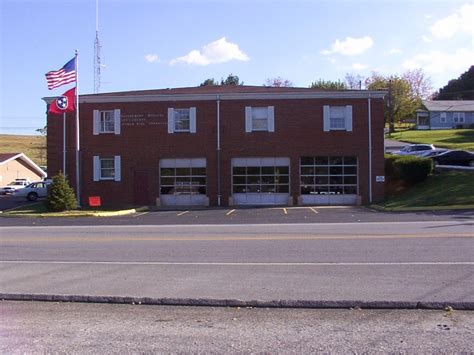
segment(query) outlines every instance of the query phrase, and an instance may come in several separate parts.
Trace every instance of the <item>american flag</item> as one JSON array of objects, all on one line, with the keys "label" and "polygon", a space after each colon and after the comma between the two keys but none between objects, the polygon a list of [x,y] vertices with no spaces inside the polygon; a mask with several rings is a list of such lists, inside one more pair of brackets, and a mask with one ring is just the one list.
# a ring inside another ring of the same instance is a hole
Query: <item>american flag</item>
[{"label": "american flag", "polygon": [[68,62],[60,69],[55,71],[51,71],[45,74],[47,81],[49,91],[50,90],[69,83],[76,81],[76,59],[75,57]]}]

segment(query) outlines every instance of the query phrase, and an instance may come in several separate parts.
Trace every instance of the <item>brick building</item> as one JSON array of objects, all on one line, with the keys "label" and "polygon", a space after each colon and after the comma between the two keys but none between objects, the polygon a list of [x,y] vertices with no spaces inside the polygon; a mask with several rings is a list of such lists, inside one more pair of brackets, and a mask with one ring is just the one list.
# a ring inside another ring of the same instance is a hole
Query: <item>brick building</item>
[{"label": "brick building", "polygon": [[[317,205],[338,204],[363,204],[382,199],[384,195],[383,91],[325,91],[303,88],[283,88],[242,86],[224,87],[217,86],[122,92],[85,95],[80,95],[80,159],[81,203],[86,205],[88,196],[100,196],[104,205],[202,205],[221,206],[251,204]],[[48,174],[53,175],[63,168],[63,119],[51,114],[48,118]],[[71,113],[66,118],[66,173],[74,187],[75,180],[75,114]]]}]

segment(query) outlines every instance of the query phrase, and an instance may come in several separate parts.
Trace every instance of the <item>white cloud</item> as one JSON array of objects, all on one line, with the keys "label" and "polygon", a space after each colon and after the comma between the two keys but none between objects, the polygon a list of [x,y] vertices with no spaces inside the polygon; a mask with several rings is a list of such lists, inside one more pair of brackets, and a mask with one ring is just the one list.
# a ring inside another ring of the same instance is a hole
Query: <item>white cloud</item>
[{"label": "white cloud", "polygon": [[169,61],[171,65],[181,62],[192,65],[200,65],[204,66],[206,65],[227,62],[233,60],[248,61],[249,57],[241,50],[237,44],[229,42],[224,37],[202,47],[200,50],[193,50],[186,55]]},{"label": "white cloud", "polygon": [[432,51],[427,53],[419,54],[408,60],[407,60],[402,64],[404,68],[410,70],[419,68],[423,68],[426,72],[434,74],[456,73],[467,70],[472,64],[472,58],[474,58],[474,49],[459,49],[454,52],[446,53],[438,51]]},{"label": "white cloud", "polygon": [[368,68],[368,66],[363,64],[357,63],[353,63],[355,64],[352,64],[351,68],[354,70],[359,71],[364,70]]},{"label": "white cloud", "polygon": [[432,39],[425,35],[421,35],[423,36],[421,37],[423,41],[427,43],[431,43],[432,41]]},{"label": "white cloud", "polygon": [[145,56],[145,60],[149,62],[150,63],[158,62],[160,59],[158,55],[156,54],[148,54]]},{"label": "white cloud", "polygon": [[474,31],[473,27],[474,19],[474,4],[465,4],[462,6],[452,14],[437,21],[430,27],[430,31],[433,37],[437,39],[446,39],[451,38],[458,33],[465,33],[471,36],[474,36]]},{"label": "white cloud", "polygon": [[346,37],[344,41],[340,41],[338,38],[333,44],[330,50],[324,50],[320,52],[324,55],[328,55],[336,53],[339,54],[349,56],[361,54],[373,46],[373,41],[371,37],[367,36],[359,38]]},{"label": "white cloud", "polygon": [[390,48],[389,54],[393,55],[397,54],[401,54],[402,52],[402,50],[398,48],[392,48],[391,50]]}]

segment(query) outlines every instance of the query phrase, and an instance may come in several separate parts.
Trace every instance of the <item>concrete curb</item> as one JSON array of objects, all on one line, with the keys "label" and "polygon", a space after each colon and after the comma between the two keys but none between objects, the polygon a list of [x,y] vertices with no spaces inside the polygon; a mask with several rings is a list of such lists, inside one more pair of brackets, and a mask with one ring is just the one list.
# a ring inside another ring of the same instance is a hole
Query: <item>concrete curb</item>
[{"label": "concrete curb", "polygon": [[474,310],[474,302],[463,302],[455,301],[451,302],[421,301],[372,301],[350,300],[331,301],[319,300],[270,300],[266,301],[258,300],[218,299],[167,298],[116,296],[65,295],[41,294],[6,294],[0,293],[0,300],[19,301],[67,302],[123,304],[148,305],[185,306],[230,307],[274,308],[303,308],[326,309],[349,309],[353,308],[368,309],[414,309],[437,310],[453,309],[456,310]]}]

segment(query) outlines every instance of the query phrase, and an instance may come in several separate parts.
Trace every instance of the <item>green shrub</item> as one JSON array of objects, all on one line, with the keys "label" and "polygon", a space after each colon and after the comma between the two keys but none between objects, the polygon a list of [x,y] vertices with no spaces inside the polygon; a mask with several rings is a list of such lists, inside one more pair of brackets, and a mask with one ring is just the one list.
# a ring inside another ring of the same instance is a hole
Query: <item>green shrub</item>
[{"label": "green shrub", "polygon": [[399,155],[395,155],[385,154],[385,176],[388,178],[386,179],[395,178],[395,175],[393,167],[393,162],[401,157]]},{"label": "green shrub", "polygon": [[77,205],[75,195],[73,190],[70,186],[65,176],[60,172],[59,174],[53,177],[53,180],[48,190],[47,205],[49,210],[56,212],[76,209]]},{"label": "green shrub", "polygon": [[418,183],[424,181],[431,172],[432,170],[432,163],[431,159],[427,158],[421,158],[413,156],[402,156],[393,160],[392,165],[393,171],[396,178],[404,180],[411,183]]}]

